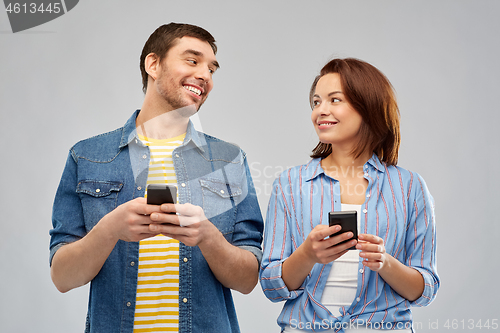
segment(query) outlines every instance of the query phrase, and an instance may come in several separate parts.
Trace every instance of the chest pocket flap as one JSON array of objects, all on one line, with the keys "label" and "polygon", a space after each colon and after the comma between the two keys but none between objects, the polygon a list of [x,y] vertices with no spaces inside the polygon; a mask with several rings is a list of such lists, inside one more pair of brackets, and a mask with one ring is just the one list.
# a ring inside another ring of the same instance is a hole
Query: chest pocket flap
[{"label": "chest pocket flap", "polygon": [[[216,216],[229,214],[228,216],[234,216],[235,207],[238,203],[242,194],[242,189],[240,186],[233,184],[228,184],[223,181],[210,179],[204,178],[206,179],[199,179],[203,196],[203,207],[205,215],[209,219]],[[233,214],[230,213],[232,210]]]},{"label": "chest pocket flap", "polygon": [[225,182],[221,182],[216,180],[206,179],[200,179],[200,183],[202,187],[209,190],[214,193],[218,194],[222,198],[228,198],[241,195],[242,191],[241,187],[233,184],[226,184]]},{"label": "chest pocket flap", "polygon": [[78,183],[76,191],[79,193],[84,193],[92,196],[97,198],[104,197],[108,196],[114,192],[119,192],[123,186],[123,182],[107,181],[85,180]]}]

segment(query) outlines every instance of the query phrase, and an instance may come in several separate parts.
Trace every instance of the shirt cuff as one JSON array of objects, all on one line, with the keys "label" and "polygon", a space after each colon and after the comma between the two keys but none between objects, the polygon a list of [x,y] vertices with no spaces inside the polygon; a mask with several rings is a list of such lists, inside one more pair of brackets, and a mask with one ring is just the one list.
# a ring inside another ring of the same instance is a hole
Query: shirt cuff
[{"label": "shirt cuff", "polygon": [[426,269],[419,267],[412,267],[412,268],[418,271],[422,276],[424,280],[424,290],[421,297],[411,303],[412,306],[426,306],[430,304],[435,297],[437,289],[436,288],[436,284],[432,274],[429,273]]},{"label": "shirt cuff", "polygon": [[277,264],[271,267],[267,266],[265,274],[261,274],[261,283],[263,290],[265,294],[271,301],[276,302],[284,300],[289,300],[294,299],[300,296],[304,291],[303,287],[305,283],[297,290],[290,291],[287,287],[282,278],[282,264],[286,259],[279,261]]},{"label": "shirt cuff", "polygon": [[50,249],[49,262],[50,267],[52,264],[53,257],[58,250],[63,246],[67,244],[69,244],[64,242],[56,245]]},{"label": "shirt cuff", "polygon": [[249,251],[250,252],[256,257],[259,266],[261,265],[262,255],[262,251],[257,247],[251,246],[247,246],[241,245],[243,246],[238,246],[238,248]]}]

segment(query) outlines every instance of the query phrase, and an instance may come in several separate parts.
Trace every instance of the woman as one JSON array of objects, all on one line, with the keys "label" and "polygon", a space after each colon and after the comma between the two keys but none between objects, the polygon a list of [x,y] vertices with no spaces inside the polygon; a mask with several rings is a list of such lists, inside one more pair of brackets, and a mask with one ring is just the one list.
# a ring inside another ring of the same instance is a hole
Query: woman
[{"label": "woman", "polygon": [[[436,269],[436,239],[433,200],[422,178],[417,174],[397,166],[399,143],[399,112],[391,84],[381,72],[366,62],[350,58],[333,60],[324,66],[311,88],[310,99],[312,110],[311,119],[320,141],[314,150],[309,163],[286,170],[275,180],[267,214],[267,222],[265,228],[264,253],[260,275],[261,283],[265,295],[272,301],[286,301],[278,320],[283,332],[306,332],[315,331],[352,332],[393,329],[399,332],[413,332],[410,306],[427,306],[435,297],[440,284]],[[350,231],[329,237],[340,230],[340,226],[328,226],[328,212],[341,210],[356,210],[358,220],[358,240],[352,239],[343,244],[338,244],[353,237]],[[356,250],[347,250],[354,245]]]}]

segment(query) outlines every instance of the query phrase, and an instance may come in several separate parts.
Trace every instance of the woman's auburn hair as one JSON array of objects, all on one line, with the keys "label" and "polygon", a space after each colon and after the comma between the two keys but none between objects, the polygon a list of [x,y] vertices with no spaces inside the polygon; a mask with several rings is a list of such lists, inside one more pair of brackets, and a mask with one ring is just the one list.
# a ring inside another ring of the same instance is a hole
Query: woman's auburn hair
[{"label": "woman's auburn hair", "polygon": [[[318,81],[325,74],[338,73],[345,98],[354,109],[361,115],[363,120],[359,130],[360,138],[351,153],[356,159],[366,150],[373,151],[381,161],[391,165],[396,165],[398,161],[398,153],[400,142],[400,116],[394,90],[390,82],[384,74],[370,64],[355,58],[346,58],[344,59],[333,59],[324,66],[312,84],[309,97],[311,108],[313,108],[313,98]],[[332,150],[331,144],[319,142],[312,152],[311,158],[324,158],[331,154]]]}]

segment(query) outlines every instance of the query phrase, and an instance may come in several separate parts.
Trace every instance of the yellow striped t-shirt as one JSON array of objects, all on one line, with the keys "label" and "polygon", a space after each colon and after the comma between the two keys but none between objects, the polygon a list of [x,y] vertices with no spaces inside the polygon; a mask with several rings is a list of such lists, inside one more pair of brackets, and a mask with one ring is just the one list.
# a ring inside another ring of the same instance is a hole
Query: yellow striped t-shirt
[{"label": "yellow striped t-shirt", "polygon": [[[139,243],[139,260],[136,305],[134,323],[134,333],[147,332],[178,332],[179,316],[178,294],[179,290],[179,241],[162,235],[158,235],[144,240]],[[147,184],[161,184],[178,185],[172,159],[172,151],[183,142],[185,134],[177,137],[165,140],[157,140],[141,136],[138,137],[150,148],[151,154]]]}]

